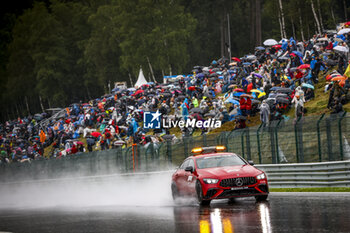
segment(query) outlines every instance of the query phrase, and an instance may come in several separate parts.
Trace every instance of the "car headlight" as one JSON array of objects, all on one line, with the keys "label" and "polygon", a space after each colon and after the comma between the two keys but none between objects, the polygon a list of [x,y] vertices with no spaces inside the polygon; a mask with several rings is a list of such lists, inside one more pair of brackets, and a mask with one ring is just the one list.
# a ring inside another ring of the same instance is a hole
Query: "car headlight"
[{"label": "car headlight", "polygon": [[265,173],[263,173],[261,174],[256,177],[258,180],[265,179],[266,177]]},{"label": "car headlight", "polygon": [[216,179],[215,179],[206,178],[202,180],[207,184],[215,184],[220,180]]}]

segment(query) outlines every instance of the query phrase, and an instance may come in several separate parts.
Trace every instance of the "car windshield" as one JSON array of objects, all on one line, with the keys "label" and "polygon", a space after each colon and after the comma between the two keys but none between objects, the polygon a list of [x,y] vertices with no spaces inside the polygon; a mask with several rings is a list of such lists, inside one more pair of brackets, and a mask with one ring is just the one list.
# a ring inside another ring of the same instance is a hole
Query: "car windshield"
[{"label": "car windshield", "polygon": [[217,156],[211,156],[199,158],[196,159],[197,167],[199,169],[209,168],[218,167],[244,165],[246,164],[241,158],[235,155],[221,155]]}]

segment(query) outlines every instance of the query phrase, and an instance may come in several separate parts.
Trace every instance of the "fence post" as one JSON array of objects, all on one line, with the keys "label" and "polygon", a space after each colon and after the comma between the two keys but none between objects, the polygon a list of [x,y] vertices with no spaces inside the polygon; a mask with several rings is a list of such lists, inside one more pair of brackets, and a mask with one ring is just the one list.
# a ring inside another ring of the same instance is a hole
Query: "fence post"
[{"label": "fence post", "polygon": [[344,112],[340,117],[338,121],[339,138],[340,152],[340,158],[342,161],[344,156],[343,153],[343,142],[342,137],[341,122],[344,118],[347,112]]},{"label": "fence post", "polygon": [[247,150],[246,148],[247,152],[247,160],[251,160],[251,156],[250,143],[250,137],[249,128],[247,128],[249,127],[245,128],[246,138],[246,144]]},{"label": "fence post", "polygon": [[171,165],[172,161],[172,155],[171,144],[171,140],[168,140],[166,141],[167,145],[167,150],[168,164]]},{"label": "fence post", "polygon": [[317,129],[318,145],[319,161],[320,162],[322,162],[322,157],[321,142],[320,127],[320,123],[324,116],[325,116],[324,112],[318,120],[317,123]]},{"label": "fence post", "polygon": [[295,135],[296,149],[296,153],[297,163],[301,162],[300,161],[299,154],[299,148],[298,131],[297,127],[299,122],[301,118],[301,115],[296,121],[294,127]]},{"label": "fence post", "polygon": [[260,141],[260,134],[259,136],[260,130],[264,124],[265,123],[261,123],[256,132],[257,140],[258,154],[259,160],[259,164],[263,163],[262,162],[261,154]]},{"label": "fence post", "polygon": [[188,148],[187,142],[187,138],[185,137],[183,137],[184,151],[184,157],[187,158]]},{"label": "fence post", "polygon": [[202,137],[202,143],[203,145],[202,144],[203,147],[207,145],[207,141],[206,134],[203,134]]},{"label": "fence post", "polygon": [[276,123],[275,122],[274,120],[269,126],[268,130],[270,135],[270,142],[271,156],[272,164],[276,164],[277,163],[276,158],[276,153],[275,148],[276,150],[275,140],[274,127],[271,125]]},{"label": "fence post", "polygon": [[240,130],[241,136],[241,145],[242,153],[242,157],[245,158],[244,151],[245,151],[244,148],[244,130]]},{"label": "fence post", "polygon": [[326,118],[326,126],[327,142],[327,147],[328,157],[328,161],[332,161],[333,159],[332,140],[331,123],[331,119],[332,121],[331,117],[327,117],[329,118]]},{"label": "fence post", "polygon": [[280,162],[279,156],[279,152],[278,137],[278,128],[282,120],[283,119],[280,119],[275,127],[275,132],[276,148],[276,160],[279,165]]}]

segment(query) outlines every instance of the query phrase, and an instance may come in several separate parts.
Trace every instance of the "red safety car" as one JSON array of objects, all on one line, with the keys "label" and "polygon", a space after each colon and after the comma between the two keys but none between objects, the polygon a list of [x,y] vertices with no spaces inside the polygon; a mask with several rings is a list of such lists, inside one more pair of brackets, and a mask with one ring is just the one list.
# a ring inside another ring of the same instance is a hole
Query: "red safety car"
[{"label": "red safety car", "polygon": [[172,176],[172,182],[171,186],[173,199],[184,196],[195,196],[201,205],[209,204],[212,199],[233,199],[237,197],[245,197],[254,196],[257,201],[266,200],[269,194],[268,181],[265,173],[253,166],[253,162],[248,162],[240,156],[234,153],[224,152],[227,149],[223,146],[217,146],[213,147],[207,147],[195,148],[191,151],[193,155],[185,159],[184,161]]}]

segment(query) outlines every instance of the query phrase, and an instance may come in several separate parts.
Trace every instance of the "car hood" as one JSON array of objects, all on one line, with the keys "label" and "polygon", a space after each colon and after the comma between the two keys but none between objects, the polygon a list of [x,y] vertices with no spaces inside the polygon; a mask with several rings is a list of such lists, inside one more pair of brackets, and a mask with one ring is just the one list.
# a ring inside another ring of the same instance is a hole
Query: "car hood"
[{"label": "car hood", "polygon": [[202,169],[197,169],[197,172],[200,177],[205,178],[213,178],[222,179],[240,177],[247,177],[256,176],[262,173],[263,172],[254,167],[250,165],[241,165],[239,166],[234,166],[218,167]]}]

